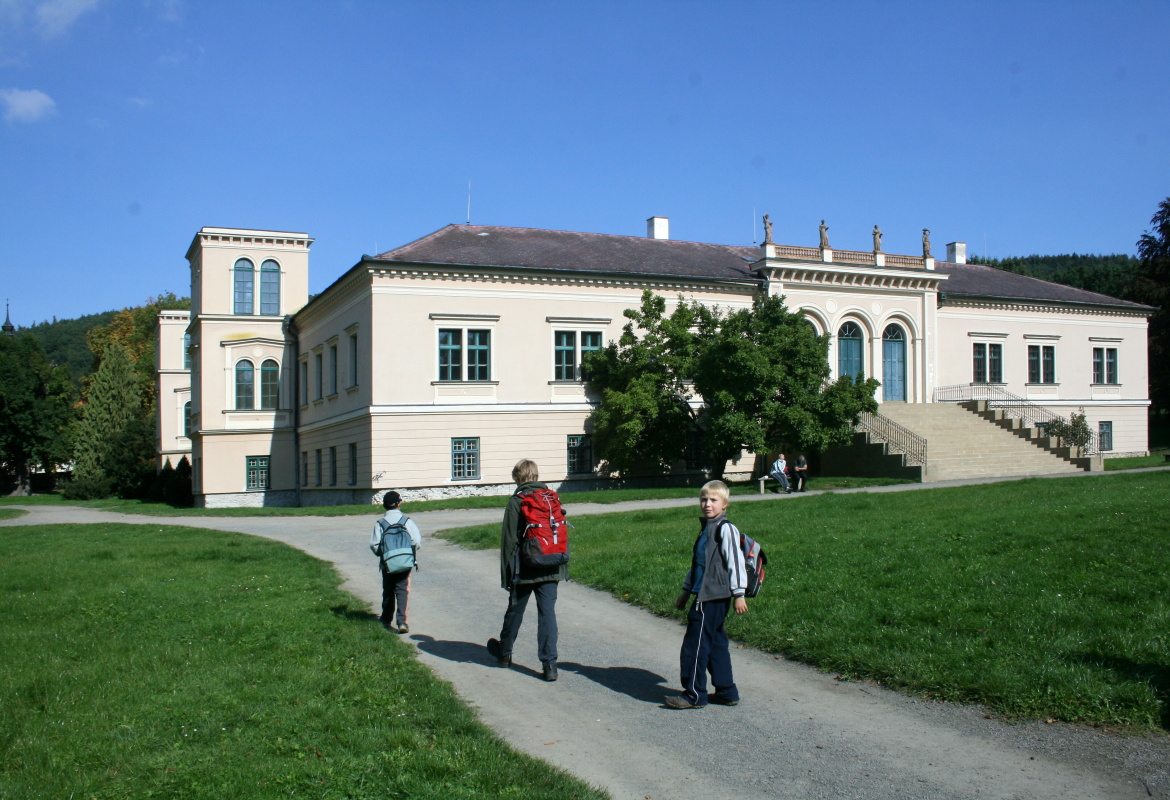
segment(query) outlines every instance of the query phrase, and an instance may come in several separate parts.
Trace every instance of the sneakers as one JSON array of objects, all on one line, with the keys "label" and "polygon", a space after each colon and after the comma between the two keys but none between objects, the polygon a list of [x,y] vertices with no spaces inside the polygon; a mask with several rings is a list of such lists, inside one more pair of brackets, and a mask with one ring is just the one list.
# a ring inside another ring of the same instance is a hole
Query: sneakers
[{"label": "sneakers", "polygon": [[664,703],[668,708],[681,710],[682,709],[695,709],[704,708],[705,706],[696,704],[692,702],[684,695],[671,695],[666,698]]},{"label": "sneakers", "polygon": [[555,682],[558,676],[557,665],[555,661],[544,662],[542,669],[542,676],[545,681],[550,682]]},{"label": "sneakers", "polygon": [[739,699],[730,699],[718,692],[709,694],[708,699],[710,703],[727,706],[735,706],[739,704]]},{"label": "sneakers", "polygon": [[496,660],[498,665],[502,667],[511,667],[511,655],[505,656],[502,651],[502,646],[500,641],[494,638],[488,640],[486,647],[488,651]]},{"label": "sneakers", "polygon": [[409,626],[405,623],[398,627],[397,632],[400,634],[409,634]]}]

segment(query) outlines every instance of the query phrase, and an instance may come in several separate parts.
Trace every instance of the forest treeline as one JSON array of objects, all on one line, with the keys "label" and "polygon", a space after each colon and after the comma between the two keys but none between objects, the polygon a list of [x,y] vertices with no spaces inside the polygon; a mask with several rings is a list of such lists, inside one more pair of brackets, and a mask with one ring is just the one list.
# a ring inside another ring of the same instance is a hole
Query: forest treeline
[{"label": "forest treeline", "polygon": [[973,257],[969,259],[971,263],[981,264],[1110,296],[1115,298],[1137,302],[1141,302],[1137,295],[1137,279],[1141,264],[1140,259],[1127,255],[1098,255],[1069,254],[1065,255],[1031,255],[1023,257],[991,258]]}]

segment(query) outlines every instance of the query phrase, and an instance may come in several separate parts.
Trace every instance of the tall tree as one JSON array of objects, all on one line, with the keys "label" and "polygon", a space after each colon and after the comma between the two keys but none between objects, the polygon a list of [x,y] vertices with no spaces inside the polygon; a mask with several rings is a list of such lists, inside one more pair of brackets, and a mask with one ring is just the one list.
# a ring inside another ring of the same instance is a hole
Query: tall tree
[{"label": "tall tree", "polygon": [[74,413],[75,394],[68,369],[55,367],[49,363],[37,340],[29,334],[14,337],[0,336],[0,466],[12,480],[14,494],[25,495],[29,494],[29,475],[31,467],[38,466],[49,472],[55,472],[58,466],[69,460],[71,423]]},{"label": "tall tree", "polygon": [[190,300],[186,297],[179,297],[169,291],[156,298],[148,298],[145,305],[121,310],[106,324],[94,327],[86,334],[87,343],[94,356],[95,362],[99,362],[102,355],[111,344],[120,344],[126,351],[133,364],[138,384],[140,398],[145,409],[153,411],[155,403],[155,392],[156,344],[155,329],[158,313],[165,309],[190,309]]},{"label": "tall tree", "polygon": [[760,455],[783,445],[814,451],[850,439],[860,411],[877,409],[873,397],[878,381],[845,376],[829,384],[828,337],[818,335],[802,316],[787,310],[781,297],[757,297],[752,308],[722,313],[683,299],[668,317],[664,300],[646,291],[640,309],[625,312],[629,320],[619,340],[588,359],[589,388],[601,396],[592,420],[597,451],[612,470],[627,473],[650,467],[668,468],[685,456],[689,435],[699,436],[716,474],[722,474],[726,461],[744,449]]},{"label": "tall tree", "polygon": [[1141,264],[1135,287],[1138,301],[1159,307],[1149,320],[1148,348],[1150,396],[1153,408],[1162,413],[1170,410],[1170,305],[1170,196],[1160,203],[1156,212],[1151,219],[1151,230],[1143,234],[1137,242],[1138,254]]},{"label": "tall tree", "polygon": [[[108,484],[109,490],[120,491],[127,487],[114,481],[125,477],[118,473],[127,459],[140,460],[144,454],[148,460],[153,453],[143,453],[140,437],[136,435],[145,423],[137,377],[127,349],[114,342],[106,348],[101,363],[90,384],[82,412],[77,438],[75,476],[82,483],[98,485]],[[123,452],[126,447],[137,448],[135,453]]]}]

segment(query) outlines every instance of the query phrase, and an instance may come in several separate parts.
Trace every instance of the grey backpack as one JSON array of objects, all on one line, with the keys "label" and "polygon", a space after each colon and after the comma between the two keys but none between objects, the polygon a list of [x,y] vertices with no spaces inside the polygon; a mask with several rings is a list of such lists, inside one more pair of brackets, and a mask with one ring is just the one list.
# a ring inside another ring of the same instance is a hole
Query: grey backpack
[{"label": "grey backpack", "polygon": [[396,523],[389,523],[383,518],[377,520],[383,534],[376,553],[381,559],[383,570],[388,574],[394,574],[408,571],[416,567],[415,549],[406,524],[408,517],[402,516]]}]

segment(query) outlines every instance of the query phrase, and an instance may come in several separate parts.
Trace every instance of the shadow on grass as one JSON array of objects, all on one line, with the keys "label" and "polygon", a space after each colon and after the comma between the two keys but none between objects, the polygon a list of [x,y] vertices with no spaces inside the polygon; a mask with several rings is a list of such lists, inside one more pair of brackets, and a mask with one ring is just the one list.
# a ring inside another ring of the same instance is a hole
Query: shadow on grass
[{"label": "shadow on grass", "polygon": [[1130,659],[1091,653],[1076,654],[1071,657],[1074,661],[1111,670],[1119,676],[1134,681],[1146,682],[1153,691],[1161,709],[1160,722],[1162,729],[1170,732],[1170,666],[1152,663],[1142,663]]},{"label": "shadow on grass", "polygon": [[351,608],[349,605],[343,604],[332,607],[330,610],[336,616],[345,618],[350,621],[363,622],[371,622],[380,624],[380,620],[378,615],[364,608]]},{"label": "shadow on grass", "polygon": [[579,674],[612,691],[626,695],[637,701],[661,705],[670,691],[665,678],[648,670],[630,667],[599,667],[579,664],[571,662],[561,662],[557,665],[561,671]]}]

